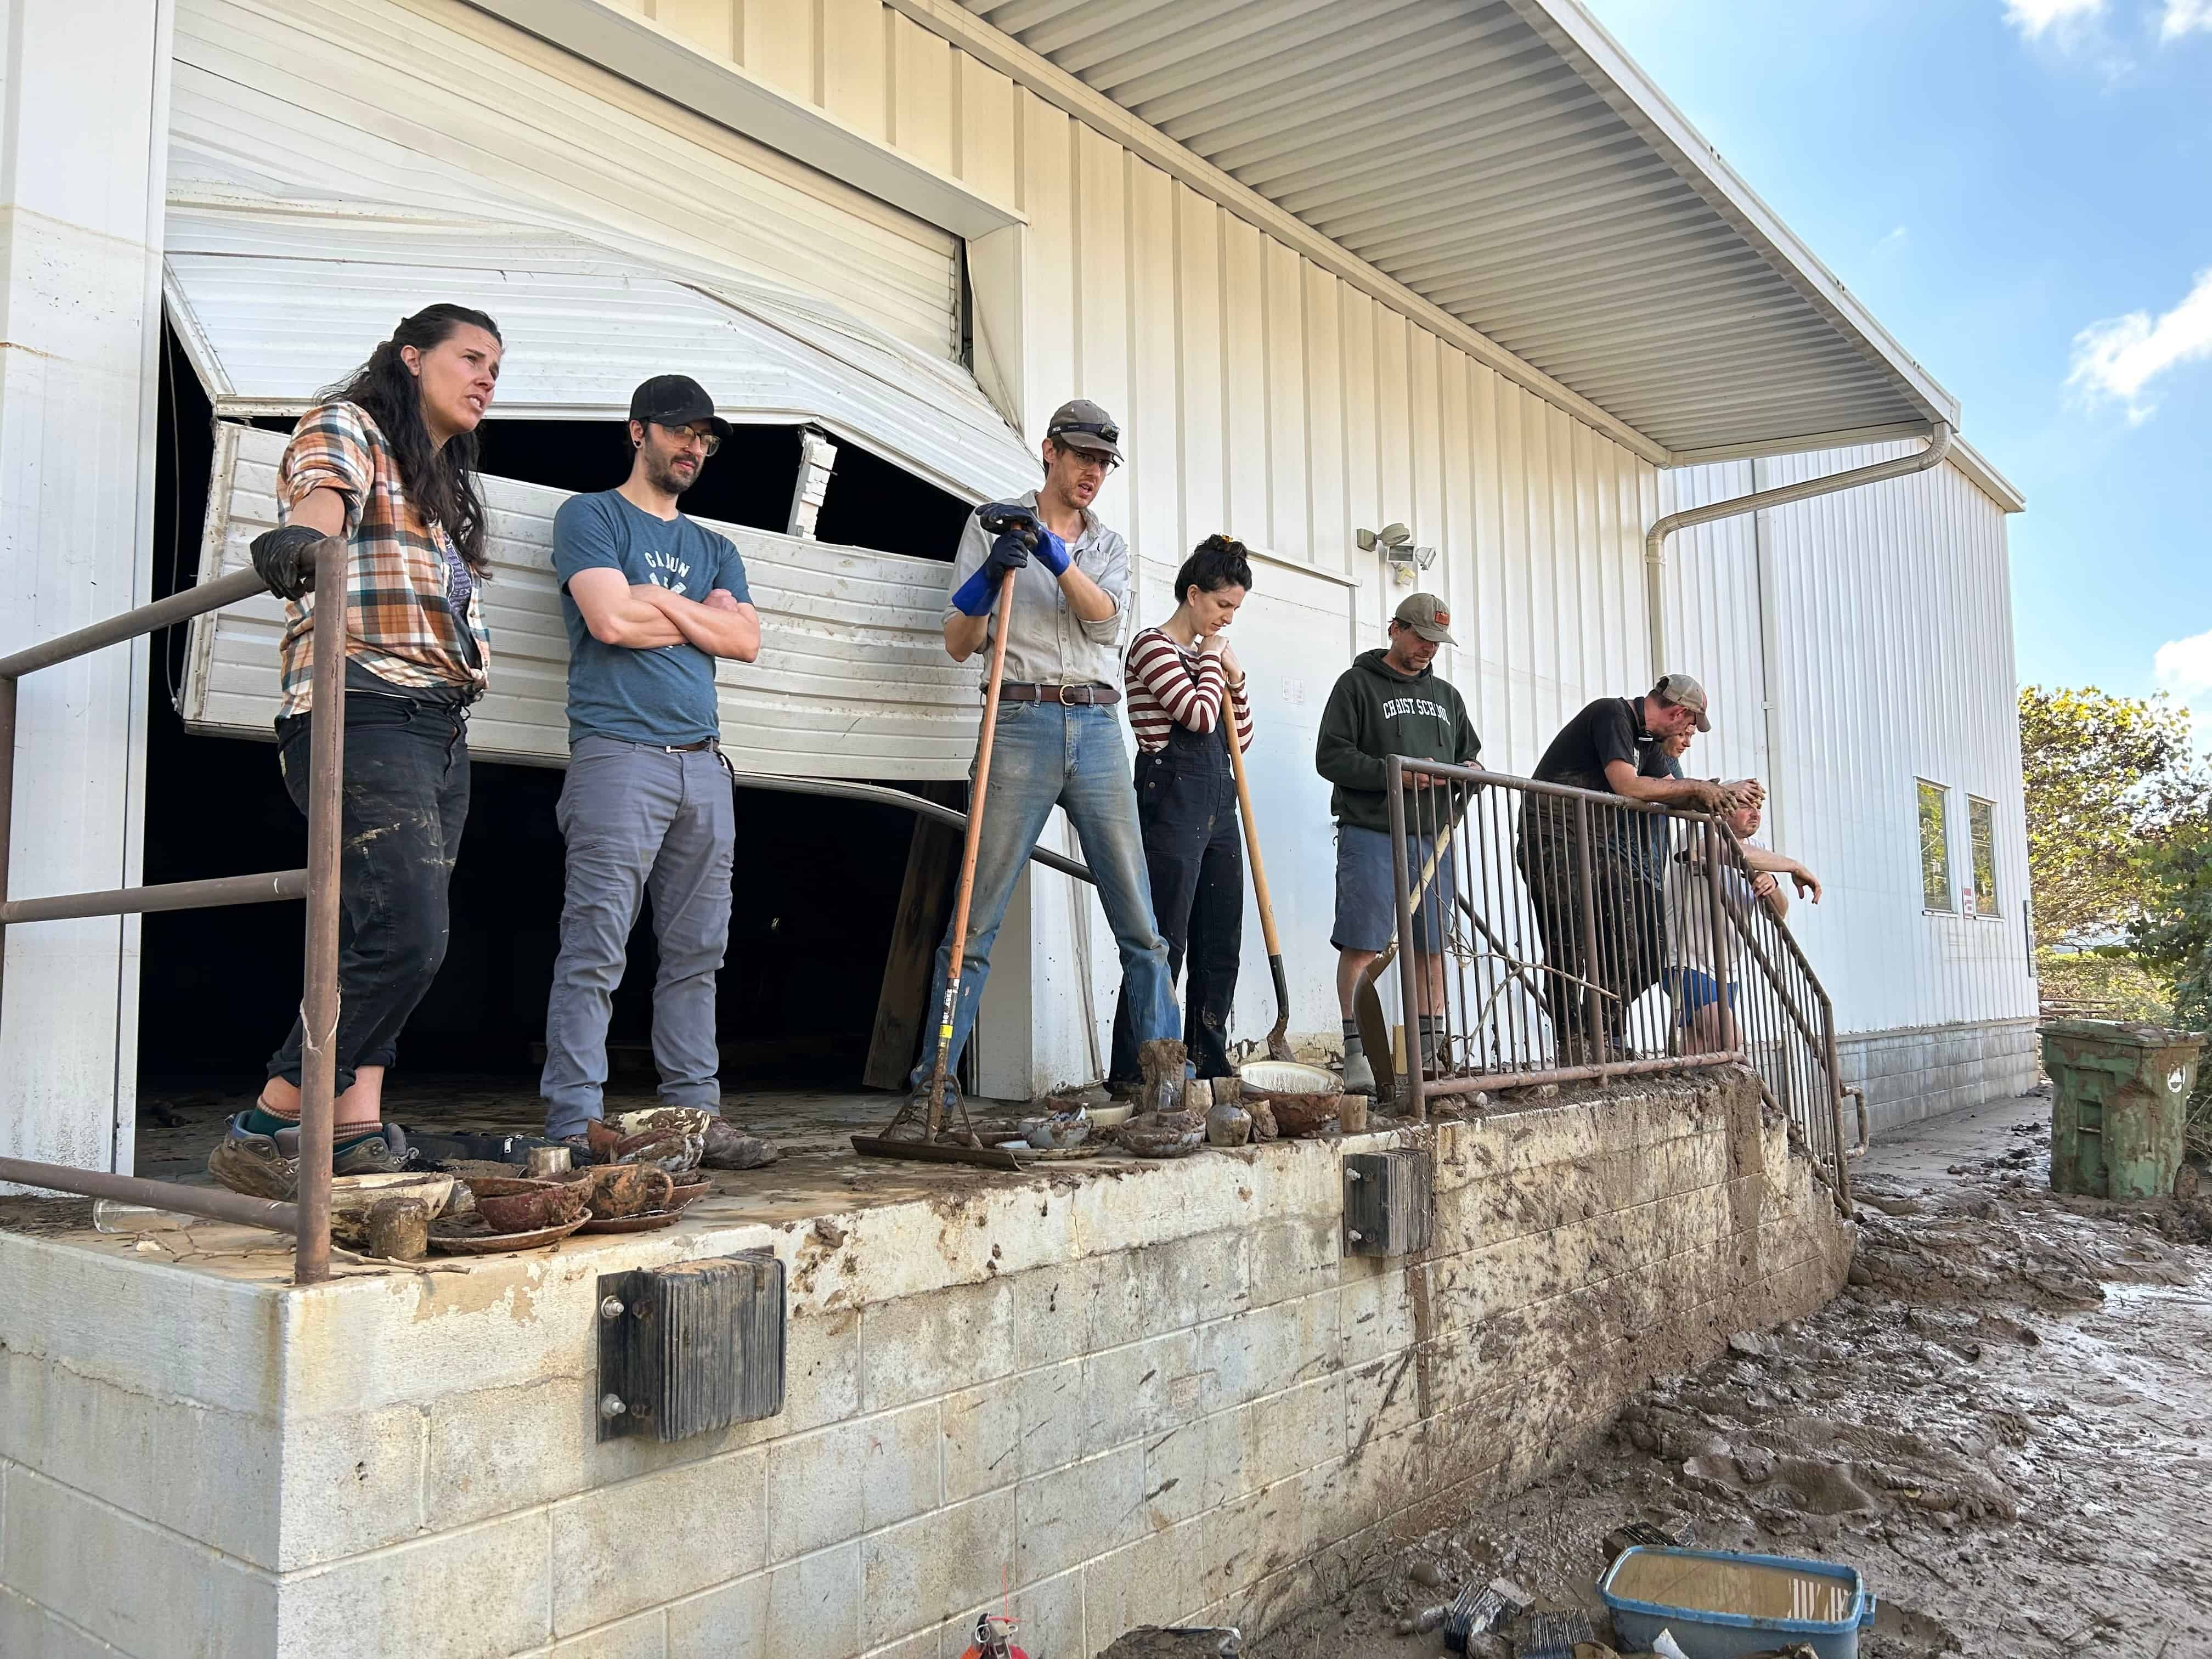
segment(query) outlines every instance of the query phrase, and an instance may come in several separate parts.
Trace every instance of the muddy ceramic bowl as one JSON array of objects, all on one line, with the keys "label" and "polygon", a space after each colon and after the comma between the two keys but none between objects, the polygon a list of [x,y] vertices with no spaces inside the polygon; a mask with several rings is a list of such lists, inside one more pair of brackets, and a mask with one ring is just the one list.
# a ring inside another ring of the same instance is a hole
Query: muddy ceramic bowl
[{"label": "muddy ceramic bowl", "polygon": [[574,1220],[584,1213],[592,1195],[592,1188],[583,1182],[496,1177],[471,1179],[467,1182],[475,1198],[477,1210],[491,1231],[502,1234],[535,1231]]},{"label": "muddy ceramic bowl", "polygon": [[1267,1102],[1279,1135],[1285,1138],[1298,1138],[1321,1133],[1339,1119],[1342,1097],[1339,1093],[1322,1094],[1278,1094],[1270,1096]]},{"label": "muddy ceramic bowl", "polygon": [[625,1217],[668,1206],[675,1183],[664,1170],[646,1164],[599,1165],[576,1174],[574,1182],[590,1188],[587,1206],[593,1217],[601,1220]]}]

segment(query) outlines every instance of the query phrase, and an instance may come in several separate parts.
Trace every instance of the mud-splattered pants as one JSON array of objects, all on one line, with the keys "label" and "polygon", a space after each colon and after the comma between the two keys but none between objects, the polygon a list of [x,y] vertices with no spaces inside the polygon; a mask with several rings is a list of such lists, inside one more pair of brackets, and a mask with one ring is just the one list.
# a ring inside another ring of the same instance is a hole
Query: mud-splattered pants
[{"label": "mud-splattered pants", "polygon": [[[393,695],[354,692],[346,696],[340,882],[339,1018],[334,1045],[338,1091],[351,1087],[358,1066],[392,1065],[401,1030],[436,977],[448,944],[448,890],[470,801],[470,765],[464,716],[459,706]],[[303,816],[307,811],[313,723],[318,713],[281,719],[276,725],[279,763],[288,793]],[[300,1085],[303,1030],[296,1016],[289,1034],[267,1065],[268,1075]]]},{"label": "mud-splattered pants", "polygon": [[650,894],[659,964],[653,989],[652,1042],[664,1104],[716,1110],[720,1098],[716,1023],[716,977],[724,959],[732,919],[735,811],[731,776],[713,750],[678,751],[592,734],[576,739],[556,815],[567,845],[566,894],[547,1017],[547,1059],[540,1079],[549,1137],[573,1138],[601,1116],[612,996],[625,970],[628,941],[645,896]]},{"label": "mud-splattered pants", "polygon": [[[1197,1078],[1232,1076],[1225,1042],[1240,962],[1243,908],[1243,852],[1234,775],[1222,732],[1199,733],[1176,724],[1164,750],[1139,755],[1134,769],[1135,793],[1158,930],[1167,946],[1170,978],[1186,974],[1182,1036]],[[1139,1081],[1138,1045],[1125,984],[1114,1024],[1110,1077],[1118,1083]]]}]

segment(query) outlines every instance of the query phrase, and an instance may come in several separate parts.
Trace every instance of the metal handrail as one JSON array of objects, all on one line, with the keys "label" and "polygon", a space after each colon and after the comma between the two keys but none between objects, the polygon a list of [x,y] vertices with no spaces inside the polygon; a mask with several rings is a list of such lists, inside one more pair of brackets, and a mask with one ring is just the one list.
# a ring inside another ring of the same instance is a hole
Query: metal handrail
[{"label": "metal handrail", "polygon": [[[174,1212],[289,1231],[295,1235],[295,1284],[313,1284],[328,1278],[338,988],[337,976],[344,650],[313,652],[313,706],[321,712],[312,741],[307,864],[299,870],[15,900],[8,898],[19,681],[27,674],[128,641],[268,591],[258,574],[248,568],[0,659],[0,987],[4,987],[6,929],[24,923],[306,898],[300,1182],[294,1204],[252,1198],[225,1190],[0,1157],[0,1179],[44,1189],[142,1203]],[[316,591],[342,596],[336,612],[343,626],[347,544],[339,538],[325,538],[315,550]]]},{"label": "metal handrail", "polygon": [[[1842,1098],[1832,1001],[1787,925],[1763,908],[1746,917],[1722,890],[1723,865],[1745,869],[1741,846],[1721,817],[1481,769],[1385,757],[1385,796],[1392,840],[1396,936],[1402,945],[1430,933],[1431,952],[1401,958],[1397,982],[1408,1053],[1400,1086],[1403,1110],[1425,1120],[1431,1097],[1557,1083],[1680,1073],[1732,1062],[1748,1065],[1789,1102],[1800,1140],[1834,1173],[1844,1201]],[[1676,857],[1691,858],[1701,836],[1707,839],[1690,897],[1693,927],[1678,932],[1668,918]],[[1694,1015],[1680,981],[1657,1015],[1644,1000],[1675,975],[1710,975],[1711,999]],[[1689,946],[1709,909],[1713,961],[1698,960]],[[1425,1019],[1435,1044],[1434,1076],[1413,1037]],[[1548,988],[1531,988],[1525,967],[1540,956]],[[1471,918],[1471,933],[1446,927],[1455,909]],[[1436,924],[1415,932],[1416,909]],[[1486,902],[1470,902],[1469,884]]]}]

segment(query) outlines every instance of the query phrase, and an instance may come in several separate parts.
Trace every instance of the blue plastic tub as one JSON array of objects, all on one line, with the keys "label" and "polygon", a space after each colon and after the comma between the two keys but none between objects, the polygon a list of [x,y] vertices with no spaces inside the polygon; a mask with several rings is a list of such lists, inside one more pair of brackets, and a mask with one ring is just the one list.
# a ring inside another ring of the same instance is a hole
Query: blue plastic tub
[{"label": "blue plastic tub", "polygon": [[[1623,1552],[1599,1582],[1599,1593],[1612,1613],[1615,1633],[1626,1651],[1650,1652],[1660,1631],[1668,1630],[1689,1659],[1735,1659],[1796,1643],[1808,1644],[1822,1659],[1857,1659],[1859,1632],[1873,1625],[1876,1601],[1854,1568],[1821,1561],[1772,1556],[1639,1546]],[[1763,1614],[1719,1610],[1710,1603],[1760,1601],[1770,1602]],[[1652,1581],[1668,1578],[1680,1586],[1673,1600],[1659,1599]]]}]

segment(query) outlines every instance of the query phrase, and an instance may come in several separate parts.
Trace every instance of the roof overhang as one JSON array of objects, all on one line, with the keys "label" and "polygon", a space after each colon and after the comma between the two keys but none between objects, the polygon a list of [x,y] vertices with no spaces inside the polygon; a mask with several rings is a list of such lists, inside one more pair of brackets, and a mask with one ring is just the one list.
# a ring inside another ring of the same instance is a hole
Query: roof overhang
[{"label": "roof overhang", "polygon": [[[963,0],[968,10],[1049,66],[1401,287],[1644,439],[1671,462],[1822,447],[1925,433],[1936,420],[1957,424],[1959,405],[1768,208],[1576,0]],[[945,0],[892,0],[902,9],[945,15]]]}]

